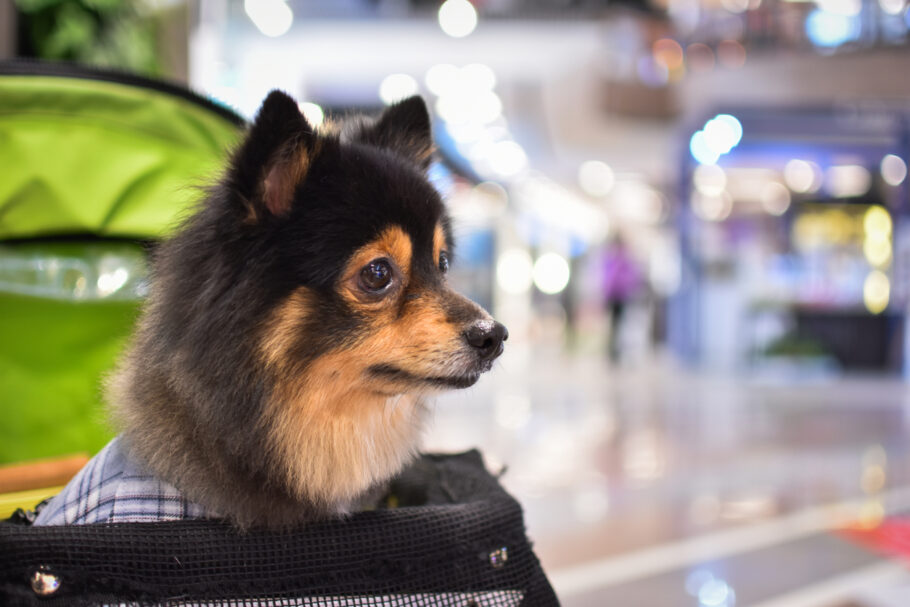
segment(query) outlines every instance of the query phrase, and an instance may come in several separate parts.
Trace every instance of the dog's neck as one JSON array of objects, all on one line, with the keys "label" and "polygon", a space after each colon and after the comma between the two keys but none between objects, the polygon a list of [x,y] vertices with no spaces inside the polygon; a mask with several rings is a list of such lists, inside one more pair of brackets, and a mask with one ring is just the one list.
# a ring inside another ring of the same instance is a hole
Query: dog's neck
[{"label": "dog's neck", "polygon": [[364,388],[352,387],[344,373],[325,372],[333,367],[328,360],[308,373],[299,390],[291,394],[282,395],[269,405],[271,411],[267,417],[273,420],[269,435],[276,458],[287,475],[286,483],[303,500],[337,504],[342,510],[370,488],[391,478],[415,455],[427,408],[419,396],[404,394],[389,396]]},{"label": "dog's neck", "polygon": [[194,417],[193,393],[180,391],[181,385],[162,374],[162,369],[132,364],[129,356],[109,388],[113,412],[131,453],[155,475],[173,485],[208,512],[229,519],[239,527],[292,525],[319,517],[346,512],[357,504],[360,497],[396,474],[415,455],[427,409],[421,396],[406,394],[388,396],[360,386],[335,366],[330,356],[314,364],[294,382],[284,384],[286,389],[274,391],[261,406],[260,422],[245,428],[223,423],[216,425],[222,429],[230,427],[234,434],[215,436],[215,425]]}]

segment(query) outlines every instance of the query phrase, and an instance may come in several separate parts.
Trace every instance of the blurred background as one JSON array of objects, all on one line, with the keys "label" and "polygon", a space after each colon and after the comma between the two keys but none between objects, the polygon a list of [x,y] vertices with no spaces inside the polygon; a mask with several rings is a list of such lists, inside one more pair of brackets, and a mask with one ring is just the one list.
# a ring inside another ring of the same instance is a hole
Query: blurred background
[{"label": "blurred background", "polygon": [[[910,16],[906,0],[149,0],[0,0],[0,58],[41,58],[112,68],[182,84],[249,119],[272,87],[289,91],[312,122],[351,111],[376,112],[398,99],[420,93],[430,105],[439,157],[430,174],[448,201],[459,243],[451,280],[508,326],[511,336],[498,367],[472,389],[440,397],[427,450],[480,449],[525,508],[529,536],[564,605],[893,607],[910,605],[910,531],[902,515],[910,509],[910,336],[905,322],[910,304]],[[98,290],[63,286],[71,299],[102,299],[133,282],[111,269],[97,278]],[[8,266],[0,290],[22,296],[22,288]],[[145,271],[123,254],[131,273]],[[5,462],[25,456],[8,448]]]}]

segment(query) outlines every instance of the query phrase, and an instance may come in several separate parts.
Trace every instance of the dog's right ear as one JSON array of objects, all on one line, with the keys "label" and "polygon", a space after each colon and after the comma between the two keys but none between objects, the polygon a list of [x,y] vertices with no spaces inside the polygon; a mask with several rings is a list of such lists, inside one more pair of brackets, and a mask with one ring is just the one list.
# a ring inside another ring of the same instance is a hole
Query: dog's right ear
[{"label": "dog's right ear", "polygon": [[243,143],[235,154],[230,176],[231,184],[247,209],[249,222],[256,223],[266,214],[285,216],[290,210],[296,188],[305,178],[316,148],[316,134],[301,112],[295,100],[281,91],[274,90],[265,99]]}]

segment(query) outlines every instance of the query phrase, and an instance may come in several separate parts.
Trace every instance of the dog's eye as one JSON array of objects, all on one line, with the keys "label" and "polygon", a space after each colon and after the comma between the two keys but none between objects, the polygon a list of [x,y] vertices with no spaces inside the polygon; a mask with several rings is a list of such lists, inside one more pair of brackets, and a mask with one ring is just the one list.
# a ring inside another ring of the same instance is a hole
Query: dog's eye
[{"label": "dog's eye", "polygon": [[361,286],[366,290],[376,292],[381,291],[387,287],[391,282],[393,274],[392,268],[390,262],[386,259],[377,259],[372,261],[361,270],[360,275]]},{"label": "dog's eye", "polygon": [[440,253],[438,265],[440,270],[443,274],[447,273],[449,266],[449,258],[447,253],[444,251]]}]

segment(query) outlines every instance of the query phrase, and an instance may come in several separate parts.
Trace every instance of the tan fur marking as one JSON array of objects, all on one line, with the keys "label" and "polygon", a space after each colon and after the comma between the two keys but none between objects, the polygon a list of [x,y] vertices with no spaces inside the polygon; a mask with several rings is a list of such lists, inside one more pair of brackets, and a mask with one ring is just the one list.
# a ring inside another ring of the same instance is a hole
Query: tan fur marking
[{"label": "tan fur marking", "polygon": [[319,134],[325,136],[339,136],[342,130],[342,123],[335,119],[326,117],[323,122],[316,129]]},{"label": "tan fur marking", "polygon": [[282,215],[288,212],[293,201],[293,195],[295,190],[305,177],[310,166],[312,159],[318,154],[320,146],[318,138],[313,148],[308,148],[304,145],[297,145],[296,149],[282,152],[271,165],[263,181],[263,196],[266,206],[273,215]]},{"label": "tan fur marking", "polygon": [[426,142],[423,138],[416,138],[408,143],[409,149],[414,149],[415,159],[419,165],[429,164],[432,160],[433,155],[435,151],[435,147],[431,142],[428,146]]},{"label": "tan fur marking", "polygon": [[375,239],[357,250],[351,257],[341,275],[341,293],[348,302],[356,306],[366,306],[372,309],[382,304],[389,303],[393,298],[386,298],[373,302],[365,302],[357,286],[357,279],[362,269],[370,262],[378,258],[385,257],[392,259],[397,267],[399,288],[405,289],[410,281],[412,254],[412,244],[410,239],[400,226],[390,226]]},{"label": "tan fur marking", "polygon": [[287,475],[288,486],[301,497],[328,503],[344,503],[353,500],[374,484],[388,478],[398,471],[413,454],[422,424],[424,408],[418,395],[385,395],[371,390],[362,382],[359,355],[355,352],[339,352],[321,358],[306,370],[306,378],[295,385],[286,385],[287,391],[270,403],[271,431],[272,443]]},{"label": "tan fur marking", "polygon": [[353,346],[323,355],[304,369],[296,369],[286,357],[299,333],[295,331],[309,308],[309,296],[301,290],[290,296],[269,321],[261,348],[275,375],[276,390],[267,406],[270,441],[290,489],[301,497],[326,503],[349,502],[373,485],[395,474],[413,456],[425,414],[422,398],[439,389],[430,385],[415,385],[404,380],[372,377],[367,371],[372,365],[392,365],[417,377],[437,377],[462,374],[472,364],[470,357],[464,357],[459,328],[448,322],[439,297],[458,296],[451,292],[427,293],[403,304],[402,314],[373,313],[371,326]]},{"label": "tan fur marking", "polygon": [[299,331],[308,314],[312,304],[312,297],[308,289],[301,287],[294,291],[276,310],[273,315],[267,322],[260,348],[265,360],[268,364],[281,366],[288,363],[288,355],[299,335]]}]

